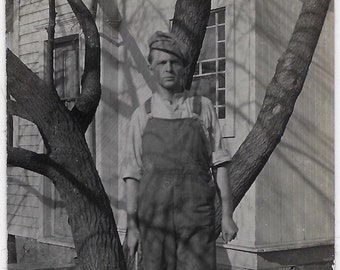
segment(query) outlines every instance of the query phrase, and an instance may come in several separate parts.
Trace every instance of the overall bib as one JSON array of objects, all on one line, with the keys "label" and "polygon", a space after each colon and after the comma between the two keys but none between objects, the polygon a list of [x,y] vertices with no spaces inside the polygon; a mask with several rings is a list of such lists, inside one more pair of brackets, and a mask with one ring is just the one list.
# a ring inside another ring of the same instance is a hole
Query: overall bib
[{"label": "overall bib", "polygon": [[151,116],[148,120],[142,139],[142,152],[143,174],[140,184],[138,203],[138,210],[139,224],[143,254],[143,270],[216,270],[215,245],[215,220],[214,199],[216,191],[214,182],[211,177],[209,170],[210,162],[210,157],[207,146],[208,141],[198,118],[168,119],[155,118]]}]

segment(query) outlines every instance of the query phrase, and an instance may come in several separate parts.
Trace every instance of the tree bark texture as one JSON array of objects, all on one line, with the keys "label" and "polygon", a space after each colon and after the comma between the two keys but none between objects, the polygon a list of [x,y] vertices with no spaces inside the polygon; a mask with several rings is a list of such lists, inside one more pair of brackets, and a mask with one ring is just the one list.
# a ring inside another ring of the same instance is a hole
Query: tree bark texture
[{"label": "tree bark texture", "polygon": [[174,18],[172,26],[171,32],[175,34],[182,42],[188,46],[189,50],[192,60],[191,64],[186,70],[184,80],[186,89],[190,89],[195,68],[200,52],[205,34],[207,24],[209,19],[211,6],[211,0],[177,0],[175,8]]},{"label": "tree bark texture", "polygon": [[8,113],[24,118],[36,124],[43,139],[46,149],[46,154],[38,154],[21,148],[8,147],[8,164],[18,166],[44,175],[50,179],[54,184],[66,206],[75,246],[79,260],[81,269],[125,269],[125,263],[119,238],[108,196],[105,192],[84,137],[85,132],[95,113],[100,97],[100,45],[98,32],[91,14],[81,0],[68,0],[84,32],[85,38],[85,67],[82,79],[82,93],[76,104],[76,109],[70,112],[59,98],[54,87],[50,87],[22,63],[14,54],[7,50],[7,89],[13,100],[8,101]]},{"label": "tree bark texture", "polygon": [[[231,180],[234,208],[235,209],[258,175],[266,163],[269,157],[280,141],[290,117],[293,111],[296,100],[302,89],[313,54],[319,38],[328,8],[330,0],[305,0],[287,49],[280,58],[274,76],[266,89],[266,94],[260,111],[256,121],[251,131],[234,156],[228,166],[229,176]],[[206,11],[207,13],[210,0],[202,1],[189,0],[191,1],[178,0],[176,5],[174,25],[172,30],[178,37],[181,40],[191,48],[192,58],[194,61],[191,66],[191,77],[188,78],[187,85],[190,85],[193,73],[205,33],[205,28],[207,24]],[[194,23],[201,20],[205,23],[198,24]]]}]

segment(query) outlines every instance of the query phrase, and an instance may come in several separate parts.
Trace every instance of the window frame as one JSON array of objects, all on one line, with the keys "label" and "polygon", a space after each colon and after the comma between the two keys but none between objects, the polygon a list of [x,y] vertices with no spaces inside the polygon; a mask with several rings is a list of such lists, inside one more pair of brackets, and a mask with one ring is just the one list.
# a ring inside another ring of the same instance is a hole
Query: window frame
[{"label": "window frame", "polygon": [[[80,71],[80,57],[79,53],[80,47],[80,42],[79,35],[77,34],[73,34],[71,35],[60,37],[55,39],[54,44],[54,50],[58,48],[61,48],[69,45],[73,43],[75,44],[76,58],[78,63],[76,73],[77,71],[78,76],[77,91],[77,95],[80,95],[80,79],[79,81],[80,75],[79,77]],[[61,100],[64,101],[66,106],[70,109],[72,108],[77,98],[77,96],[73,97],[60,97]],[[45,40],[44,43],[44,55],[46,55],[48,46],[47,42],[49,41]],[[47,72],[46,68],[48,59],[45,56],[45,65],[44,74],[44,78],[48,77],[47,76],[46,72]],[[54,73],[55,71],[55,65],[54,66]],[[54,56],[54,61],[55,59],[55,54]],[[54,78],[55,80],[55,75]],[[55,64],[55,60],[54,63]]]}]

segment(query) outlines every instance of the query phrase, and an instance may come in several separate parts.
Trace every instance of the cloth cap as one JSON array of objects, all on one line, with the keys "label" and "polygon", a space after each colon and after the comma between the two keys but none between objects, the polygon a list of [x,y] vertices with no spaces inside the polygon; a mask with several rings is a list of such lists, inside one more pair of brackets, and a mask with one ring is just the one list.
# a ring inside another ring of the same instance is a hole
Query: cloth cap
[{"label": "cloth cap", "polygon": [[176,38],[174,34],[165,32],[157,31],[150,38],[148,44],[149,42],[150,54],[152,50],[158,50],[166,52],[172,54],[176,56],[182,60],[184,64],[184,66],[188,66],[189,65],[191,61],[187,46]]}]

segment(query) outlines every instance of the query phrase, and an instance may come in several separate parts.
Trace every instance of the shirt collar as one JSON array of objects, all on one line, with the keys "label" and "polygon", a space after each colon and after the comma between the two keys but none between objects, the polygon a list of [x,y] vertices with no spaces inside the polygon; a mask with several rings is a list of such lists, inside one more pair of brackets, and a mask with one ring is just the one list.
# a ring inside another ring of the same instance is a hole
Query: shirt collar
[{"label": "shirt collar", "polygon": [[[190,92],[188,90],[184,90],[184,91],[179,93],[175,93],[172,99],[172,104],[183,104],[188,97],[190,96]],[[171,105],[171,103],[170,101],[165,99],[157,92],[155,92],[154,95],[155,100],[162,102],[168,105]]]}]

